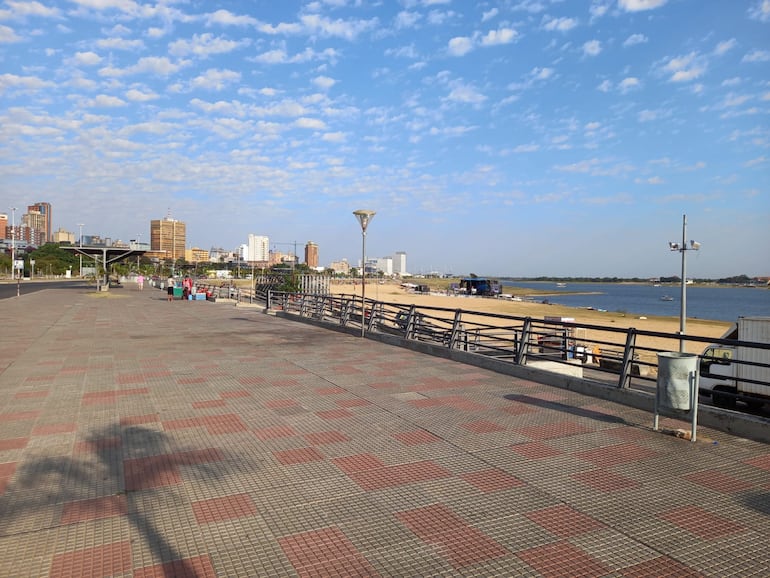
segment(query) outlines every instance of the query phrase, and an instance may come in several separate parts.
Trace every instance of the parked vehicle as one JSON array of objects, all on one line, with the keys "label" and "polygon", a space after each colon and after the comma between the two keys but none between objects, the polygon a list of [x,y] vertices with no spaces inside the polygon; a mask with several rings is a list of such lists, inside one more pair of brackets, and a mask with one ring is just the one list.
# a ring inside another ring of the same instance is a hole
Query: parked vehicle
[{"label": "parked vehicle", "polygon": [[[739,398],[748,404],[749,408],[756,409],[766,403],[770,403],[770,317],[741,317],[721,339],[734,341],[734,343],[722,343],[709,345],[701,355],[699,387],[702,393],[710,393],[715,406],[733,409]],[[768,344],[768,349],[748,345],[748,343]]]}]

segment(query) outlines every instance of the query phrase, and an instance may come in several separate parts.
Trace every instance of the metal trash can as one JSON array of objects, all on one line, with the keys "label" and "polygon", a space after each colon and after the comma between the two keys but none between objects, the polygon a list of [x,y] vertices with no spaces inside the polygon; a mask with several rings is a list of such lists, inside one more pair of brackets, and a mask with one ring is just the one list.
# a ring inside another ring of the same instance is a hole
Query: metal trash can
[{"label": "metal trash can", "polygon": [[656,392],[658,404],[673,409],[688,411],[692,409],[693,397],[698,393],[698,355],[678,352],[661,352],[657,354],[658,362],[657,388]]}]

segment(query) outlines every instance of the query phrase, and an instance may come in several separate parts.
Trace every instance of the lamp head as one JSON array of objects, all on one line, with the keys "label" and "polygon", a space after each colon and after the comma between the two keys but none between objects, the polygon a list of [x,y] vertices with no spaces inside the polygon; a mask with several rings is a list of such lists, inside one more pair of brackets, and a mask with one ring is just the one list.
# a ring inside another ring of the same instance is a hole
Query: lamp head
[{"label": "lamp head", "polygon": [[675,242],[669,242],[669,247],[671,251],[678,251],[680,248],[680,244]]},{"label": "lamp head", "polygon": [[691,249],[695,250],[699,250],[699,249],[701,245],[699,242],[692,240],[690,242]]},{"label": "lamp head", "polygon": [[366,232],[368,225],[375,215],[375,211],[363,210],[357,210],[353,212],[353,213],[359,222],[361,226],[362,232]]}]

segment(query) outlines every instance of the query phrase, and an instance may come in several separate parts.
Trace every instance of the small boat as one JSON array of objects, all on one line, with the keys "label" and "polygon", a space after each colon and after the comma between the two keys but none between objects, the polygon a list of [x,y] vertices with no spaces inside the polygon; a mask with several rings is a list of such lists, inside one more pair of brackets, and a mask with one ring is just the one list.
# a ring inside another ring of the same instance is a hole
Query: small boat
[{"label": "small boat", "polygon": [[660,298],[661,301],[673,301],[674,299],[673,297],[668,295],[665,295]]},{"label": "small boat", "polygon": [[558,283],[556,283],[556,287],[566,287],[566,283],[560,282]]}]

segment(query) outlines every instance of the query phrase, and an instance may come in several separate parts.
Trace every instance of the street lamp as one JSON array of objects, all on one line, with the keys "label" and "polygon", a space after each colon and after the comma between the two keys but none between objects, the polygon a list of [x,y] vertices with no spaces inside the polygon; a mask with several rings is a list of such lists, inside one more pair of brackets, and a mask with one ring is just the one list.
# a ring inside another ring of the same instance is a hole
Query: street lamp
[{"label": "street lamp", "polygon": [[669,247],[671,251],[677,251],[681,253],[681,291],[680,314],[680,344],[679,348],[682,353],[685,351],[685,344],[684,340],[686,325],[686,252],[689,250],[699,250],[700,246],[700,242],[690,240],[689,247],[686,240],[686,230],[687,220],[686,215],[683,215],[682,236],[682,242],[669,242]]},{"label": "street lamp", "polygon": [[375,215],[375,211],[363,210],[356,210],[353,213],[361,225],[362,235],[362,265],[361,269],[362,279],[362,302],[361,325],[361,337],[364,338],[365,328],[365,273],[366,251],[366,232],[369,224]]},{"label": "street lamp", "polygon": [[15,237],[16,233],[15,222],[15,215],[16,207],[11,207],[12,214],[11,239],[12,243],[11,250],[11,266],[12,280],[15,280]]},{"label": "street lamp", "polygon": [[[82,231],[84,224],[80,223],[79,225],[78,223],[79,229],[79,247],[82,248]],[[79,258],[80,270],[79,275],[81,279],[83,277],[82,258],[82,252],[79,252]]]}]

